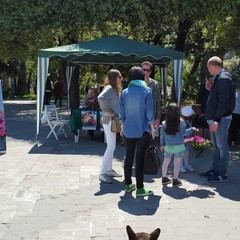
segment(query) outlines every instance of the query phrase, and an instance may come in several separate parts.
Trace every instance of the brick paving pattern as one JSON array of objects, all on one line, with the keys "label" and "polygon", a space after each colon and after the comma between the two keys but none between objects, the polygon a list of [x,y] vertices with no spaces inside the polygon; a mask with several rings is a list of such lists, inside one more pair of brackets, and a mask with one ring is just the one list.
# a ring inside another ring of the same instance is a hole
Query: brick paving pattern
[{"label": "brick paving pattern", "polygon": [[[113,184],[109,185],[100,183],[98,178],[102,157],[106,145],[98,139],[93,141],[83,133],[78,144],[73,142],[75,136],[67,129],[68,139],[63,136],[57,142],[52,136],[49,140],[45,138],[49,130],[47,127],[41,127],[39,147],[35,146],[35,117],[36,107],[34,102],[28,101],[5,101],[5,108],[7,131],[7,154],[0,156],[0,240],[82,240],[86,239],[103,240],[118,240],[127,239],[125,228],[128,224],[136,231],[143,231],[150,232],[159,226],[162,231],[159,239],[169,240],[174,239],[182,240],[191,239],[198,240],[213,239],[226,240],[224,239],[236,240],[240,237],[240,158],[239,147],[232,147],[229,168],[229,183],[211,184],[204,178],[199,177],[199,173],[208,169],[211,162],[211,150],[207,151],[197,160],[192,153],[191,162],[197,171],[179,175],[183,180],[183,188],[161,187],[161,170],[157,176],[145,176],[145,186],[154,191],[155,195],[143,198],[136,198],[135,193],[131,194],[123,192],[123,178],[115,179]],[[124,147],[118,144],[114,158],[113,168],[123,174],[123,167]]]}]

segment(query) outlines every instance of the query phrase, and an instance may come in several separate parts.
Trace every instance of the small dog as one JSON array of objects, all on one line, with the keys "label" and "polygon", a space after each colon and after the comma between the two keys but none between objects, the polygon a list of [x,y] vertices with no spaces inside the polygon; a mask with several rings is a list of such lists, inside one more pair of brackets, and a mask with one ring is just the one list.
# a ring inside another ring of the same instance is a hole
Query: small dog
[{"label": "small dog", "polygon": [[155,229],[151,234],[145,233],[143,232],[139,233],[135,233],[129,225],[126,228],[129,239],[130,240],[157,240],[159,236],[161,231],[160,228]]}]

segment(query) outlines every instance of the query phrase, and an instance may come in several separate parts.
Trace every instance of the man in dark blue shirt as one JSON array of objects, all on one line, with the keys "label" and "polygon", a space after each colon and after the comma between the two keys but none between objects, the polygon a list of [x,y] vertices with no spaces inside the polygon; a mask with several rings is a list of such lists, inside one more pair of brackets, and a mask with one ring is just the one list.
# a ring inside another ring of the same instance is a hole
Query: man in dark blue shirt
[{"label": "man in dark blue shirt", "polygon": [[232,113],[234,109],[235,105],[235,99],[236,85],[235,78],[228,72],[223,69],[223,64],[220,58],[215,56],[209,59],[207,65],[209,73],[214,76],[213,80],[213,84],[211,88],[210,93],[207,104],[206,112],[206,116],[209,126],[211,138],[213,149],[213,164],[211,170],[201,174],[203,176],[208,176],[208,181],[213,183],[220,182],[224,182],[228,181],[227,171],[228,165],[229,156],[228,135],[228,131],[232,118]]}]

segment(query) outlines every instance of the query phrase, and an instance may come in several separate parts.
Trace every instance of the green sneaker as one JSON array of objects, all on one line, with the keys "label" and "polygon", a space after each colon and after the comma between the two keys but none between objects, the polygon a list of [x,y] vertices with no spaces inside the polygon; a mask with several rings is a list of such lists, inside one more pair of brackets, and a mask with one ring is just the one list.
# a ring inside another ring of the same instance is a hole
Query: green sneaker
[{"label": "green sneaker", "polygon": [[153,191],[151,191],[147,189],[143,188],[139,188],[138,190],[137,188],[136,195],[137,197],[144,196],[148,196],[153,195]]},{"label": "green sneaker", "polygon": [[136,189],[136,185],[134,184],[128,184],[130,185],[125,185],[125,192],[131,192],[135,190]]}]

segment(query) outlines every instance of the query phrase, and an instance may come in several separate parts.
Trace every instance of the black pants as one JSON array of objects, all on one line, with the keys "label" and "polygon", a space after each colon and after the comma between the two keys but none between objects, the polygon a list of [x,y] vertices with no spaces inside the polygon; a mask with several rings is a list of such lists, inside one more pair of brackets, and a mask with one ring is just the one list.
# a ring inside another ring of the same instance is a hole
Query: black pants
[{"label": "black pants", "polygon": [[51,100],[52,93],[50,92],[45,92],[44,101],[44,105],[49,105]]},{"label": "black pants", "polygon": [[56,106],[57,102],[59,98],[59,105],[62,106],[62,95],[58,95],[56,96],[55,97],[55,104]]},{"label": "black pants", "polygon": [[236,144],[240,144],[240,139],[239,135],[240,127],[240,115],[238,114],[233,113],[232,116],[232,120],[231,124],[229,128],[228,141],[230,145],[233,141]]},{"label": "black pants", "polygon": [[125,184],[130,185],[128,184],[132,184],[131,175],[132,177],[132,170],[133,162],[135,154],[135,149],[136,151],[136,161],[135,172],[136,178],[137,188],[143,188],[144,172],[143,174],[144,161],[144,157],[145,151],[149,144],[150,140],[150,136],[148,132],[144,132],[143,136],[140,138],[128,138],[124,137],[124,142],[126,150],[126,154],[125,159],[124,168]]}]

